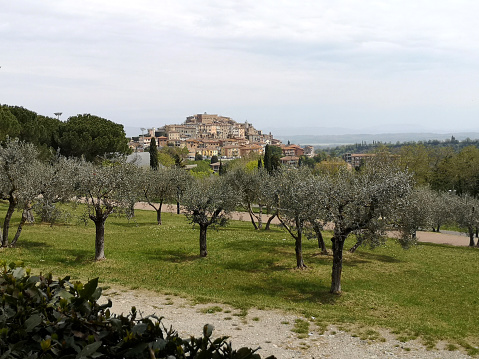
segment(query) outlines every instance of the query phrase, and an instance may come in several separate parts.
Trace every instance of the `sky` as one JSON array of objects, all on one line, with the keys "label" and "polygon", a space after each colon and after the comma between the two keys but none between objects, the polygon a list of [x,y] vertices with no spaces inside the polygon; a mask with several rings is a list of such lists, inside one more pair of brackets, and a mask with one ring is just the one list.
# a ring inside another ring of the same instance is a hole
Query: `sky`
[{"label": "sky", "polygon": [[206,112],[230,117],[239,122],[247,121],[265,132],[304,129],[305,134],[312,134],[315,128],[341,128],[346,133],[356,131],[373,132],[479,131],[479,1],[389,0],[385,1],[353,0],[201,0],[72,1],[68,0],[0,0],[0,103],[22,106],[48,117],[62,111],[62,121],[77,114],[90,113],[130,127],[159,127],[165,124],[181,123],[190,115]]}]

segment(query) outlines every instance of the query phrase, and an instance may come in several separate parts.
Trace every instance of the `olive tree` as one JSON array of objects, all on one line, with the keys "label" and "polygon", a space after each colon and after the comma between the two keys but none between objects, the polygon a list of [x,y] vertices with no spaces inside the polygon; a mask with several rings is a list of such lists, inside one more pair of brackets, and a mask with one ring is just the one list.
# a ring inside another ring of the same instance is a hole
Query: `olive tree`
[{"label": "olive tree", "polygon": [[160,225],[162,224],[161,212],[164,201],[175,198],[177,191],[177,183],[174,169],[168,168],[159,168],[156,170],[148,169],[143,171],[141,188],[143,197],[152,208],[156,211],[157,217],[157,224]]},{"label": "olive tree", "polygon": [[95,240],[95,260],[100,260],[105,259],[104,245],[105,239],[105,223],[108,217],[113,213],[119,213],[128,214],[131,207],[131,203],[135,201],[138,195],[136,191],[138,187],[138,168],[133,164],[121,161],[98,165],[84,161],[82,164],[82,170],[77,179],[78,183],[76,193],[76,197],[79,202],[85,204],[85,220],[89,219],[94,222],[96,231]]},{"label": "olive tree", "polygon": [[223,177],[212,176],[205,178],[196,180],[189,185],[183,197],[183,201],[185,213],[190,222],[199,226],[200,232],[199,242],[200,246],[200,257],[207,257],[207,229],[211,226],[222,225],[226,225],[230,212],[235,209],[238,202],[237,195],[227,180]]},{"label": "olive tree", "polygon": [[[262,168],[258,168],[251,171],[244,168],[237,168],[227,174],[228,180],[238,195],[240,200],[240,204],[247,210],[254,228],[257,230],[262,229],[263,221],[262,215],[264,205],[268,199],[269,193],[266,189],[270,175]],[[254,213],[253,208],[254,204],[258,204],[259,210],[258,214]]]},{"label": "olive tree", "polygon": [[[453,194],[451,198],[453,205],[454,218],[459,227],[466,229],[468,233],[469,237],[469,246],[473,247],[475,245],[474,240],[475,229],[479,226],[479,200],[475,198],[468,194],[462,194],[458,196],[454,195]],[[479,239],[477,244],[479,247]]]},{"label": "olive tree", "polygon": [[375,162],[367,165],[360,171],[341,170],[335,173],[323,175],[322,193],[318,198],[323,208],[326,219],[334,225],[333,235],[331,239],[333,254],[332,279],[330,292],[334,294],[341,294],[341,279],[343,259],[343,249],[346,238],[352,233],[363,237],[363,242],[375,245],[379,244],[384,240],[389,223],[386,219],[392,216],[391,212],[397,207],[396,202],[408,194],[412,188],[410,175],[386,163]]},{"label": "olive tree", "polygon": [[277,172],[278,182],[278,217],[283,227],[295,240],[296,268],[301,269],[307,268],[303,261],[302,250],[302,240],[305,227],[311,212],[311,203],[317,199],[313,197],[315,181],[312,174],[309,169],[293,169]]},{"label": "olive tree", "polygon": [[320,197],[324,195],[323,188],[323,184],[324,176],[314,176],[310,191],[310,195],[308,204],[309,210],[307,214],[307,221],[306,234],[308,238],[316,238],[321,255],[328,255],[329,253],[326,247],[322,233],[329,226],[328,217]]},{"label": "olive tree", "polygon": [[401,234],[401,238],[408,238],[412,241],[415,241],[417,237],[417,231],[421,229],[429,228],[434,226],[433,217],[433,213],[435,202],[435,192],[426,187],[418,187],[413,189],[410,193],[402,198],[397,204],[394,221]]},{"label": "olive tree", "polygon": [[176,166],[169,168],[171,178],[175,185],[175,195],[174,195],[176,203],[177,210],[177,214],[180,214],[180,206],[183,196],[185,192],[192,182],[193,178],[190,172],[181,167]]},{"label": "olive tree", "polygon": [[4,219],[2,232],[0,233],[1,245],[3,248],[9,246],[9,231],[13,214],[17,208],[21,208],[23,212],[21,222],[14,239],[10,245],[14,245],[20,235],[23,225],[31,213],[31,207],[34,200],[41,192],[42,186],[39,185],[45,175],[45,165],[38,160],[38,152],[33,144],[7,139],[2,147],[0,145],[0,197],[8,202],[8,207]]},{"label": "olive tree", "polygon": [[440,229],[443,224],[453,223],[454,214],[453,203],[453,197],[455,196],[447,192],[442,192],[432,191],[431,216],[431,221],[433,232],[440,232]]}]

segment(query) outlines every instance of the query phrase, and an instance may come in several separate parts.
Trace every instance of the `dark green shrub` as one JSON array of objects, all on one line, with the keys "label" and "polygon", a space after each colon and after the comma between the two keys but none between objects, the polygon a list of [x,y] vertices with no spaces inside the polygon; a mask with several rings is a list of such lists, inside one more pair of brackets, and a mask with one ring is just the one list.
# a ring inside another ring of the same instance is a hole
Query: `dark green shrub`
[{"label": "dark green shrub", "polygon": [[101,293],[97,277],[85,284],[78,282],[71,283],[69,277],[53,280],[52,275],[31,276],[30,271],[15,263],[8,265],[1,263],[0,286],[0,359],[9,358],[169,358],[261,358],[253,349],[244,347],[236,351],[226,342],[227,336],[211,340],[213,327],[205,324],[202,337],[184,340],[172,329],[167,330],[161,322],[162,318],[153,315],[137,319],[138,314],[134,306],[128,316],[110,314],[111,301],[103,305],[98,304]]}]

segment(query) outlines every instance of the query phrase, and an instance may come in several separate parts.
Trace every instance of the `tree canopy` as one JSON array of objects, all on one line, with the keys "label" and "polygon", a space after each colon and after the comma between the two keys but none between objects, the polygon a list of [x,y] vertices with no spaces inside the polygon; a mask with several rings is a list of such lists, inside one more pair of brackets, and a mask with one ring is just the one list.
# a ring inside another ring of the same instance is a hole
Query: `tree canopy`
[{"label": "tree canopy", "polygon": [[83,157],[88,161],[93,161],[105,157],[109,158],[130,153],[127,139],[122,125],[94,115],[88,114],[84,114],[71,117],[60,126],[59,143],[61,154],[68,157]]}]

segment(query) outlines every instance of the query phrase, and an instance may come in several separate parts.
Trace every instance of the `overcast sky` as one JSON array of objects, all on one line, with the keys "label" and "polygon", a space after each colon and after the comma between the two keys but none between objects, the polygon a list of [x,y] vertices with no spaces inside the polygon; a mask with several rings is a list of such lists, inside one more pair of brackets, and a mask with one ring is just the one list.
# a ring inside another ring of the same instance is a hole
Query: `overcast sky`
[{"label": "overcast sky", "polygon": [[305,1],[273,0],[197,0],[74,1],[64,0],[0,0],[0,103],[25,107],[45,116],[63,111],[62,120],[80,113],[91,113],[128,126],[158,127],[168,123],[182,123],[188,115],[206,112],[228,116],[239,122],[247,121],[265,131],[281,127],[341,127],[355,129],[381,129],[395,131],[402,128],[422,130],[455,131],[479,130],[479,1],[379,0],[323,0]]}]

